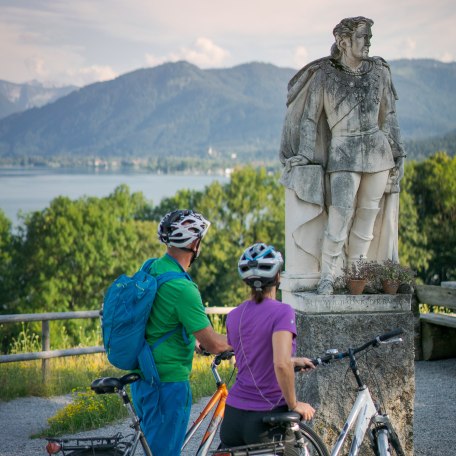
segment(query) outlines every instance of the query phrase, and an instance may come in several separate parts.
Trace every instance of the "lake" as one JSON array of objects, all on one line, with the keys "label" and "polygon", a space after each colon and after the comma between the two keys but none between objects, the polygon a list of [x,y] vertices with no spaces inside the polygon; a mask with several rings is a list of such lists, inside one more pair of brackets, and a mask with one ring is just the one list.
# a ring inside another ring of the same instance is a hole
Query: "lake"
[{"label": "lake", "polygon": [[132,192],[142,192],[147,200],[154,204],[158,204],[163,198],[172,196],[180,189],[202,190],[215,180],[225,183],[230,179],[223,175],[173,175],[155,174],[136,171],[114,171],[77,169],[27,168],[0,168],[0,207],[15,226],[18,222],[17,214],[20,209],[24,213],[45,209],[53,199],[60,195],[75,199],[85,196],[105,197],[112,193],[116,187],[126,183]]}]

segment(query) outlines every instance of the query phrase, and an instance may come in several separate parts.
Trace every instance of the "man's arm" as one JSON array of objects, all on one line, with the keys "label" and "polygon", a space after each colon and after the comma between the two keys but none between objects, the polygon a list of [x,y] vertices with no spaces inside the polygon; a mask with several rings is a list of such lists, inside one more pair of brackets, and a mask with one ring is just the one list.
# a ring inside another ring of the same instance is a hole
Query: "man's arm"
[{"label": "man's arm", "polygon": [[207,351],[211,353],[216,354],[226,351],[232,350],[232,348],[227,342],[227,337],[224,335],[216,333],[210,325],[205,328],[201,330],[194,332],[193,334],[200,344]]}]

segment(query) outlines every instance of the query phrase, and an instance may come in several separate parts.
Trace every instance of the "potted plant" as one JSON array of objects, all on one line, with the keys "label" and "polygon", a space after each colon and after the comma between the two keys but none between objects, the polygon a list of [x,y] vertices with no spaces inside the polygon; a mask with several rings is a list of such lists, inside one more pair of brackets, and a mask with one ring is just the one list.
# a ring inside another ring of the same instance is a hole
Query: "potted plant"
[{"label": "potted plant", "polygon": [[414,281],[415,273],[410,268],[403,266],[398,262],[388,259],[377,265],[376,270],[376,276],[381,283],[384,292],[388,294],[396,294],[397,290],[401,284],[410,284]]},{"label": "potted plant", "polygon": [[362,293],[367,283],[374,278],[375,273],[374,262],[367,261],[365,258],[361,257],[358,260],[346,266],[343,270],[342,282],[352,295],[358,295]]}]

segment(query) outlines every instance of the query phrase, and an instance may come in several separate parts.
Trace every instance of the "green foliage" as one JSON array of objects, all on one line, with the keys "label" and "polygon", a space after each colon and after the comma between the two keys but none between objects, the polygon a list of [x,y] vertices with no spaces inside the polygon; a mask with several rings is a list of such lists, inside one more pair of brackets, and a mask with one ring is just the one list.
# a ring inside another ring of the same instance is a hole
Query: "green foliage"
[{"label": "green foliage", "polygon": [[82,198],[73,202],[65,197],[55,198],[51,203],[50,207],[40,212],[35,212],[25,218],[21,234],[21,244],[18,253],[17,275],[20,286],[17,291],[20,304],[15,311],[23,312],[46,311],[68,311],[99,308],[103,298],[103,294],[107,283],[122,272],[133,272],[140,262],[157,252],[158,244],[154,239],[155,227],[153,223],[140,221],[143,212],[147,210],[147,205],[141,193],[131,194],[126,186],[120,186],[108,198]]},{"label": "green foliage", "polygon": [[[13,235],[9,221],[0,210],[0,312],[8,314],[96,309],[100,308],[104,292],[111,281],[121,273],[133,273],[147,257],[159,256],[165,251],[155,235],[158,222],[164,214],[177,208],[191,208],[204,214],[213,223],[203,243],[200,259],[192,266],[190,272],[201,291],[204,301],[210,306],[234,306],[246,298],[249,290],[238,277],[237,262],[243,250],[252,243],[261,241],[272,244],[284,254],[284,192],[277,174],[264,169],[248,166],[234,171],[229,182],[225,184],[215,181],[201,191],[182,190],[155,206],[149,206],[142,193],[131,193],[126,186],[120,186],[107,198],[81,198],[73,201],[63,197],[55,198],[45,210],[23,216],[23,226]],[[456,272],[454,263],[456,244],[456,160],[443,153],[438,153],[423,162],[407,161],[400,197],[399,250],[401,264],[417,271],[419,280],[428,283],[454,279]],[[91,330],[99,338],[97,320],[51,325],[52,341],[55,348],[78,345]],[[2,325],[3,351],[13,336],[17,338],[22,328],[18,325]],[[39,331],[39,323],[30,323],[30,330]]]},{"label": "green foliage", "polygon": [[454,228],[456,220],[456,157],[450,158],[446,153],[438,152],[425,161],[414,164],[413,176],[410,186],[410,194],[417,212],[416,227],[417,232],[423,233],[417,244],[419,250],[427,254],[427,267],[417,267],[420,276],[425,283],[439,283],[445,280],[450,280],[456,278],[456,268],[454,260],[456,253],[456,232]]},{"label": "green foliage", "polygon": [[13,287],[13,277],[11,273],[12,262],[14,254],[14,247],[13,236],[11,232],[12,225],[10,220],[6,216],[3,210],[0,208],[0,314],[7,313],[7,307],[1,303],[9,302],[12,298],[11,291]]},{"label": "green foliage", "polygon": [[284,192],[277,174],[268,173],[265,168],[255,169],[249,166],[234,170],[229,183],[222,185],[216,181],[201,192],[184,190],[177,193],[174,197],[166,199],[155,209],[151,217],[157,220],[166,213],[177,208],[191,208],[203,214],[212,224],[203,244],[200,258],[192,267],[190,272],[201,289],[204,298],[211,306],[231,306],[236,305],[247,297],[248,289],[239,278],[237,270],[237,262],[244,249],[249,245],[259,241],[271,244],[284,253]]},{"label": "green foliage", "polygon": [[[133,273],[147,257],[159,255],[161,248],[156,238],[156,223],[141,220],[150,209],[141,192],[131,194],[127,186],[122,185],[106,198],[83,198],[73,201],[65,197],[56,197],[48,208],[25,216],[19,232],[14,238],[14,255],[5,280],[11,287],[1,295],[4,313],[62,312],[100,308],[107,285],[120,273]],[[74,338],[79,321],[67,324],[68,333]],[[87,323],[88,328],[98,326],[98,322]],[[79,343],[77,337],[74,342]]]},{"label": "green foliage", "polygon": [[16,354],[23,353],[41,351],[41,344],[39,336],[35,333],[31,332],[22,322],[22,329],[17,338],[13,337],[10,346],[9,352],[12,354]]},{"label": "green foliage", "polygon": [[[2,385],[0,392],[0,400],[9,400],[17,398],[30,396],[47,397],[67,394],[76,389],[84,389],[96,378],[104,376],[117,376],[120,371],[112,367],[108,362],[105,354],[93,354],[88,355],[48,359],[49,374],[45,383],[42,379],[41,360],[10,363],[2,364],[0,371],[0,381]],[[24,348],[28,350],[29,346]]]},{"label": "green foliage", "polygon": [[60,410],[52,417],[48,419],[49,429],[46,430],[46,436],[53,437],[65,434],[74,434],[81,431],[95,429],[121,418],[127,416],[127,411],[120,400],[118,396],[113,394],[97,395],[88,388],[84,391],[74,391],[72,402]]},{"label": "green foliage", "polygon": [[[117,394],[96,395],[87,388],[78,388],[73,390],[73,401],[61,409],[52,417],[48,421],[49,426],[40,436],[55,437],[64,434],[72,434],[102,427],[126,416],[126,410]],[[194,402],[205,396],[209,396],[215,391],[216,387],[210,368],[212,358],[195,356],[190,380],[193,398]],[[219,366],[218,371],[229,387],[234,379],[234,365],[230,362],[226,361]]]},{"label": "green foliage", "polygon": [[402,264],[411,266],[416,270],[426,270],[432,253],[427,250],[427,235],[419,226],[419,218],[418,207],[414,198],[412,187],[417,178],[417,163],[407,161],[405,167],[405,172],[401,184],[399,219],[399,257]]}]

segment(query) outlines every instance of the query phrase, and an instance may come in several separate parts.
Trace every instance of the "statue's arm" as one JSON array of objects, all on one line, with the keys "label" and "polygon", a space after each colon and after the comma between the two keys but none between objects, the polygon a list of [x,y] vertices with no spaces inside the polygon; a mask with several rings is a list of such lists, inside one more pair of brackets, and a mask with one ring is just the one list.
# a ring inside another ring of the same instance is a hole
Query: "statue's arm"
[{"label": "statue's arm", "polygon": [[383,68],[383,79],[384,77],[383,92],[381,98],[379,121],[379,126],[386,136],[391,147],[395,160],[406,156],[405,150],[401,138],[400,130],[397,118],[396,103],[397,96],[392,81],[389,67],[384,61]]},{"label": "statue's arm", "polygon": [[399,126],[397,118],[396,107],[397,94],[393,85],[389,65],[383,60],[383,71],[384,79],[383,92],[381,100],[379,121],[380,127],[386,136],[391,148],[395,162],[395,168],[391,171],[391,175],[399,190],[399,183],[403,176],[404,172],[404,161],[406,154],[401,138]]},{"label": "statue's arm", "polygon": [[298,155],[309,162],[315,162],[315,152],[317,133],[317,126],[324,107],[324,90],[323,71],[317,71],[313,76],[308,85],[306,101],[303,107],[303,111],[300,123],[299,132],[299,144]]}]

